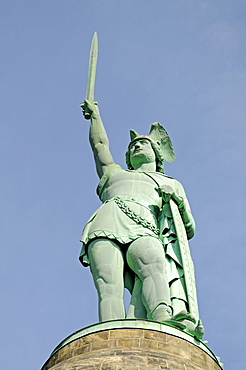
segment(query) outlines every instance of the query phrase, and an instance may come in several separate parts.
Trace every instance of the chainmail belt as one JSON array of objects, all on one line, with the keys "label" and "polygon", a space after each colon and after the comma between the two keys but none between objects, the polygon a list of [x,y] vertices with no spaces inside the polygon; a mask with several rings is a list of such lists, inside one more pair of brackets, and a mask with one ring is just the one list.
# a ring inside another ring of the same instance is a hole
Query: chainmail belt
[{"label": "chainmail belt", "polygon": [[144,227],[149,229],[155,233],[157,235],[161,234],[160,233],[160,230],[154,225],[150,222],[146,220],[130,208],[120,197],[117,196],[113,198],[113,199],[120,209],[130,218],[136,223]]}]

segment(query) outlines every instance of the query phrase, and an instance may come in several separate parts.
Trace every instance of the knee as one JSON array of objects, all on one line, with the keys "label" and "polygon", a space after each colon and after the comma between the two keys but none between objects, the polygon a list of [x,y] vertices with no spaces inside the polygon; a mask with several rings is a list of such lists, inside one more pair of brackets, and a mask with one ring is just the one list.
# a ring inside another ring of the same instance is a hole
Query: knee
[{"label": "knee", "polygon": [[158,275],[165,276],[166,274],[165,262],[161,260],[161,261],[157,259],[158,260],[151,260],[148,262],[143,264],[142,262],[139,266],[139,274],[144,278],[150,277],[151,276]]},{"label": "knee", "polygon": [[102,276],[98,276],[95,280],[94,278],[96,289],[97,287],[98,294],[101,299],[109,298],[111,297],[118,298],[122,298],[124,293],[124,288],[123,277],[121,276],[116,277],[118,276],[113,277],[111,276],[105,280]]},{"label": "knee", "polygon": [[94,281],[100,281],[101,284],[114,284],[115,281],[118,280],[121,275],[123,279],[123,270],[115,268],[112,263],[106,264],[94,264],[94,265],[91,263],[90,269],[93,276]]}]

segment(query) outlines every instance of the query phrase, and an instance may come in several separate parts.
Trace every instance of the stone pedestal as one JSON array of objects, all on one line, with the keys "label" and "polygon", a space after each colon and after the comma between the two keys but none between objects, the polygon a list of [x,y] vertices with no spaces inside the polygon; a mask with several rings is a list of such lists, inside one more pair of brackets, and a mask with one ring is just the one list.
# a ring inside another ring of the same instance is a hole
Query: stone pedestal
[{"label": "stone pedestal", "polygon": [[53,352],[41,370],[78,370],[82,369],[99,370],[141,370],[148,369],[152,370],[157,369],[182,370],[220,370],[221,367],[213,353],[201,342],[195,340],[190,336],[177,329],[161,324],[145,321],[123,320],[98,324],[81,330],[73,334],[62,342]]}]

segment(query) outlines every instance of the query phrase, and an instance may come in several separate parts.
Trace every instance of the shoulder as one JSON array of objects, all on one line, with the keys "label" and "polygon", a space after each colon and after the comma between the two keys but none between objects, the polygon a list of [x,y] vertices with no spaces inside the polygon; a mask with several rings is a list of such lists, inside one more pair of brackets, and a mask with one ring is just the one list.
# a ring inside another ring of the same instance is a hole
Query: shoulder
[{"label": "shoulder", "polygon": [[164,184],[168,184],[176,188],[177,189],[181,189],[179,190],[183,191],[183,187],[181,183],[176,179],[172,177],[165,174],[160,173],[156,172],[152,174],[156,180],[160,185]]},{"label": "shoulder", "polygon": [[154,172],[149,174],[155,178],[155,179],[161,181],[159,182],[164,182],[168,180],[169,181],[175,183],[179,183],[179,181],[172,177],[162,173],[158,172]]}]

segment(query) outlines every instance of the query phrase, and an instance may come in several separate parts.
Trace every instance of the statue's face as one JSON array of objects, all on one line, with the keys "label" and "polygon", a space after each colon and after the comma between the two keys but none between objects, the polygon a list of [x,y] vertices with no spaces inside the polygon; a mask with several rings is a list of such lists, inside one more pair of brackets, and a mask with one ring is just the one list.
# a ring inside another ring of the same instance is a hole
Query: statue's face
[{"label": "statue's face", "polygon": [[144,163],[151,163],[156,161],[155,153],[151,145],[151,142],[147,139],[142,138],[133,142],[130,146],[129,150],[130,152],[130,161],[133,168],[134,168]]}]

